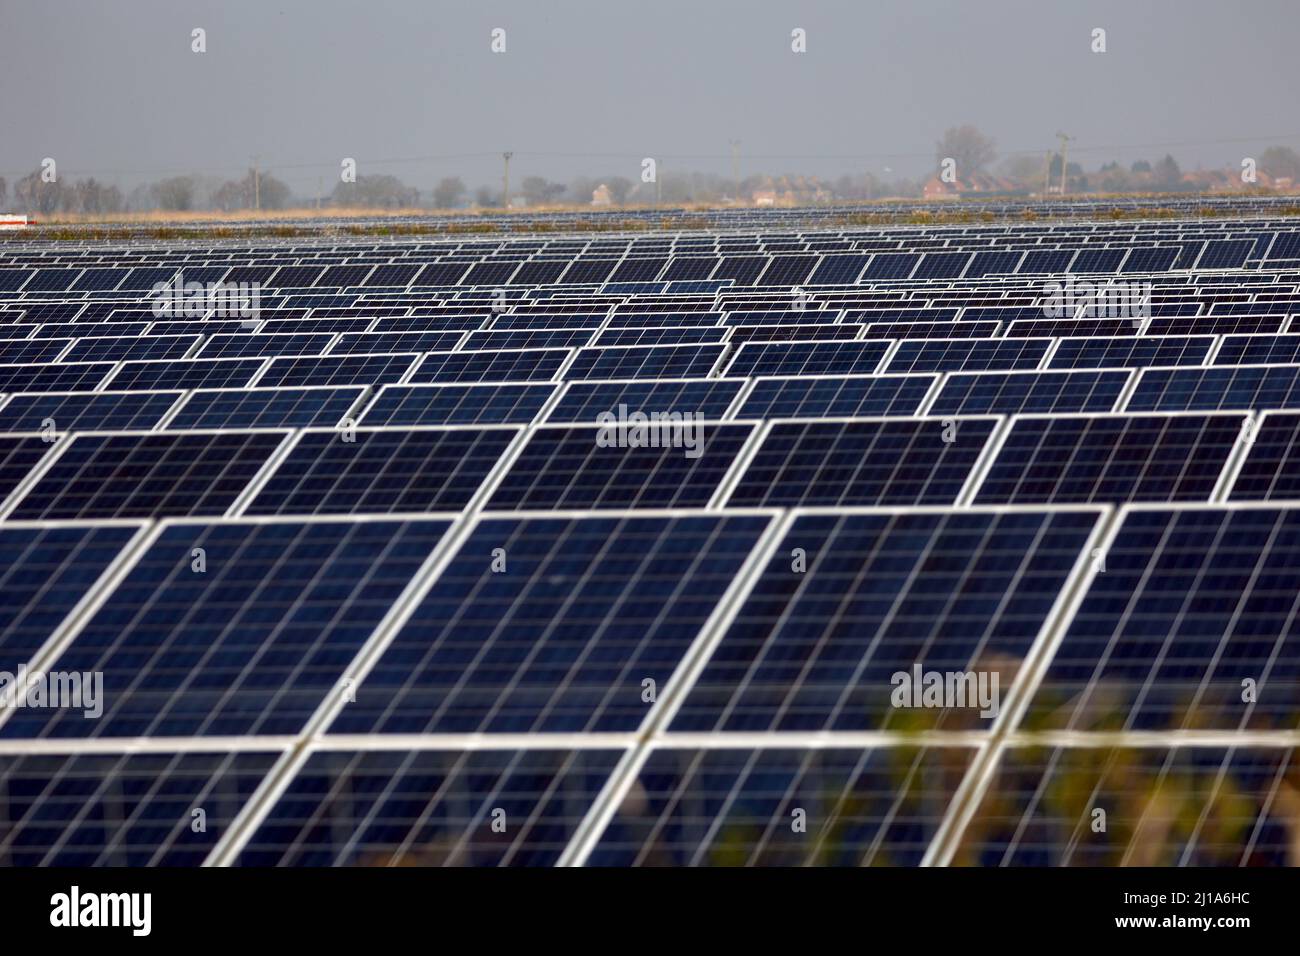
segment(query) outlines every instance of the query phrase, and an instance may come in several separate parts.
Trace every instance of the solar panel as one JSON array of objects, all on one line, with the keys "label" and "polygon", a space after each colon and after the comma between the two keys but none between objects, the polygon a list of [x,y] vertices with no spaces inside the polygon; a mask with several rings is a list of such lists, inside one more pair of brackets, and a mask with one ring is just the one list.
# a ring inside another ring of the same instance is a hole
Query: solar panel
[{"label": "solar panel", "polygon": [[1100,515],[1095,509],[1051,512],[847,513],[798,516],[763,564],[763,571],[717,642],[669,727],[674,732],[735,732],[987,729],[997,715],[997,706],[971,697],[966,707],[925,709],[897,701],[895,675],[919,667],[922,672],[998,672],[998,695],[1006,695],[1092,536]]},{"label": "solar panel", "polygon": [[240,866],[550,866],[556,863],[617,764],[621,752],[614,750],[314,751],[239,854]]},{"label": "solar panel", "polygon": [[933,386],[937,376],[930,375],[900,376],[849,376],[758,378],[735,417],[744,419],[816,417],[903,416],[915,414]]},{"label": "solar panel", "polygon": [[897,373],[951,371],[991,371],[1038,368],[1046,355],[1052,340],[1045,339],[987,340],[971,339],[928,339],[919,341],[903,340],[882,371]]},{"label": "solar panel", "polygon": [[[958,748],[799,749],[773,747],[700,749],[655,748],[642,767],[634,785],[585,862],[592,866],[856,866],[879,865],[914,866],[921,862],[972,756],[970,750]],[[805,821],[805,831],[790,825],[795,818]]]},{"label": "solar panel", "polygon": [[534,420],[554,393],[556,386],[549,384],[501,384],[497,385],[384,385],[361,415],[360,423],[370,426],[525,424]]},{"label": "solar panel", "polygon": [[838,374],[858,374],[875,372],[888,349],[888,343],[881,341],[821,342],[764,343],[752,342],[742,345],[726,368],[725,374],[732,376]]},{"label": "solar panel", "polygon": [[[1004,750],[986,794],[963,834],[953,860],[956,865],[1009,866],[1183,866],[1200,867],[1288,865],[1287,820],[1279,798],[1294,774],[1296,758],[1293,749],[1281,747],[1017,747]],[[1094,827],[1098,808],[1118,824]]]},{"label": "solar panel", "polygon": [[332,426],[341,424],[360,401],[364,392],[362,387],[315,387],[311,388],[264,388],[195,390],[166,423],[169,430],[200,429],[302,428],[316,426]]},{"label": "solar panel", "polygon": [[774,422],[726,502],[731,507],[950,505],[957,502],[998,421],[993,418],[956,419],[934,419]]},{"label": "solar panel", "polygon": [[405,376],[418,361],[418,356],[410,354],[384,354],[316,357],[283,357],[270,360],[264,373],[255,379],[257,387],[377,385],[396,382]]},{"label": "solar panel", "polygon": [[445,521],[423,520],[366,522],[180,523],[166,525],[114,590],[50,663],[61,672],[103,674],[103,713],[90,721],[71,709],[15,708],[0,730],[4,738],[131,738],[141,736],[275,735],[298,732],[331,694],[339,691],[349,664],[432,553],[449,525]]},{"label": "solar panel", "polygon": [[466,507],[518,432],[515,428],[330,430],[304,431],[246,508],[248,515],[329,514],[378,514],[453,511]]},{"label": "solar panel", "polygon": [[411,614],[330,726],[331,733],[519,733],[635,731],[651,711],[656,695],[645,695],[647,680],[664,689],[771,519],[759,515],[659,517],[483,517],[415,606]]},{"label": "solar panel", "polygon": [[935,415],[1099,412],[1112,411],[1131,376],[1131,372],[1079,370],[1058,372],[954,373],[947,376],[928,413]]},{"label": "solar panel", "polygon": [[[1278,727],[1294,730],[1300,690],[1294,606],[1300,584],[1299,513],[1290,508],[1135,509],[1126,512],[1114,539],[1103,550],[1105,573],[1095,573],[1023,718],[1037,728],[1083,730],[1199,730]],[[1247,677],[1259,692],[1242,695]]]},{"label": "solar panel", "polygon": [[82,392],[25,394],[14,395],[0,407],[0,431],[15,432],[52,430],[55,434],[74,431],[151,429],[159,424],[183,393],[179,391],[164,392]]},{"label": "solar panel", "polygon": [[1015,503],[1019,504],[1148,501],[1208,501],[1242,432],[1241,417],[1233,415],[1168,415],[1024,417],[1015,419],[988,472],[976,491],[974,501],[982,504]]},{"label": "solar panel", "polygon": [[11,516],[18,519],[85,519],[215,515],[225,514],[285,438],[283,432],[230,432],[214,433],[144,433],[110,434],[80,433],[73,436],[14,507]]},{"label": "solar panel", "polygon": [[486,507],[500,510],[539,509],[676,508],[703,507],[709,503],[754,428],[751,424],[718,425],[699,422],[679,423],[671,421],[660,427],[626,425],[621,431],[617,423],[595,426],[544,426],[535,428],[491,495]]},{"label": "solar panel", "polygon": [[725,345],[711,345],[585,348],[578,350],[567,376],[576,380],[589,379],[706,377],[717,364],[725,352]]}]

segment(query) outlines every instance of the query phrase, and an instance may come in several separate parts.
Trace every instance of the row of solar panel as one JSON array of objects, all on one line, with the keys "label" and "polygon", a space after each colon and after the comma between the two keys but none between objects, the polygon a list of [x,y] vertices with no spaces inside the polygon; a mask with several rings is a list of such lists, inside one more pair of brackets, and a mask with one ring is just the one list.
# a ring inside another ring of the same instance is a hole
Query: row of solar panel
[{"label": "row of solar panel", "polygon": [[878,375],[767,376],[755,378],[685,379],[589,380],[554,383],[332,386],[14,393],[0,397],[0,432],[67,432],[100,430],[336,427],[351,422],[365,426],[590,423],[621,405],[645,413],[686,413],[711,421],[782,418],[1161,411],[1262,411],[1300,408],[1300,364],[1201,366]]},{"label": "row of solar panel", "polygon": [[562,382],[680,378],[715,380],[724,377],[853,375],[958,372],[998,372],[1067,369],[1149,368],[1196,365],[1234,366],[1300,363],[1300,335],[1244,335],[1240,336],[1151,336],[973,339],[840,340],[747,342],[732,350],[727,344],[516,349],[308,356],[4,363],[0,365],[0,391],[7,393],[134,391],[144,390],[416,384]]},{"label": "row of solar panel", "polygon": [[34,293],[97,291],[145,291],[178,278],[184,282],[256,283],[271,288],[319,288],[436,286],[585,284],[729,279],[741,286],[835,285],[880,280],[977,278],[994,274],[1045,274],[1146,273],[1173,270],[1214,270],[1242,268],[1252,254],[1266,262],[1300,260],[1300,233],[1269,234],[1267,243],[1252,239],[1197,241],[1182,245],[1054,249],[917,252],[879,252],[863,254],[725,255],[581,258],[557,254],[555,258],[527,259],[527,253],[424,264],[356,265],[197,265],[176,267],[0,269],[0,291]]},{"label": "row of solar panel", "polygon": [[[644,757],[604,826],[586,824],[626,753],[618,749],[580,750],[313,749],[244,840],[230,844],[229,861],[242,866],[668,866],[905,866],[936,862],[965,866],[1285,866],[1293,863],[1295,782],[1300,754],[1284,746],[1010,747],[1003,750],[976,811],[944,851],[939,832],[978,750],[959,747],[655,747]],[[196,866],[214,856],[282,755],[275,750],[230,753],[43,754],[0,758],[0,860],[16,866]],[[1161,810],[1181,822],[1156,834],[1140,825]],[[1093,826],[1098,808],[1107,813],[1108,827]],[[204,827],[193,827],[195,809],[203,810]]]},{"label": "row of solar panel", "polygon": [[[921,862],[977,751],[942,734],[1017,722],[1041,737],[1010,738],[974,819],[948,853],[956,863],[1083,863],[1147,862],[1281,862],[1292,842],[1286,823],[1300,689],[1296,613],[1300,582],[1300,509],[1130,508],[1108,530],[1104,509],[896,512],[744,515],[482,517],[458,535],[441,519],[23,526],[0,527],[5,663],[103,676],[102,714],[20,707],[0,714],[0,851],[10,863],[200,863],[266,780],[275,777],[266,816],[225,850],[245,863],[534,863]],[[1000,715],[895,706],[893,674],[912,669],[997,672],[1004,680]],[[1193,783],[1173,796],[1203,810],[1166,843],[1135,840],[1133,822],[1170,772]],[[808,745],[808,733],[925,729],[927,746]],[[1250,730],[1250,743],[1192,747],[1160,733]],[[630,751],[631,736],[517,740],[516,734],[638,734],[656,728],[651,746]],[[1078,733],[1156,730],[1143,746],[1114,746]],[[132,738],[132,752],[75,752],[86,739]],[[326,735],[303,755],[286,753],[286,735]],[[217,753],[192,738],[259,734]],[[64,743],[40,754],[11,749],[33,736]],[[1099,832],[1086,825],[1099,805],[1119,824]],[[389,608],[409,592],[411,614],[392,620]],[[1085,586],[1075,606],[1061,606],[1075,578]],[[740,580],[735,613],[718,615]],[[370,735],[441,734],[421,742]],[[727,734],[774,732],[785,737],[728,739]],[[1064,730],[1076,746],[1043,746]],[[195,807],[204,809],[207,828],[191,827]]]},{"label": "row of solar panel", "polygon": [[[656,747],[648,752],[604,826],[585,825],[626,754],[617,748],[452,751],[433,749],[313,749],[244,841],[230,845],[230,863],[247,866],[542,866],[577,863],[594,866],[913,865],[931,862],[991,866],[1281,866],[1293,863],[1295,781],[1300,753],[1283,746],[1011,747],[1004,749],[976,811],[945,852],[935,841],[978,750],[958,747],[773,747]],[[198,866],[215,853],[277,762],[279,751],[230,753],[43,754],[0,758],[0,860],[18,866]],[[1181,821],[1155,835],[1140,825],[1160,810]],[[1098,808],[1107,813],[1108,827],[1092,826]],[[195,808],[203,810],[205,827],[193,827]]]},{"label": "row of solar panel", "polygon": [[[81,740],[120,738],[402,734],[775,733],[1025,730],[1054,732],[1296,730],[1300,727],[1300,508],[1271,506],[1171,508],[1129,507],[1113,523],[1103,508],[837,511],[515,516],[487,513],[460,527],[442,518],[7,524],[0,528],[4,669],[103,675],[102,711],[90,715],[70,704],[0,709],[0,737]],[[913,669],[996,674],[998,701],[923,705],[897,700],[895,674]]]},{"label": "row of solar panel", "polygon": [[483,499],[491,509],[562,509],[1030,504],[1160,501],[1293,500],[1300,497],[1300,413],[1268,411],[1258,418],[1229,413],[777,420],[764,423],[641,422],[626,424],[398,428],[94,433],[0,436],[0,514],[19,520],[217,515],[380,514],[465,510]]}]

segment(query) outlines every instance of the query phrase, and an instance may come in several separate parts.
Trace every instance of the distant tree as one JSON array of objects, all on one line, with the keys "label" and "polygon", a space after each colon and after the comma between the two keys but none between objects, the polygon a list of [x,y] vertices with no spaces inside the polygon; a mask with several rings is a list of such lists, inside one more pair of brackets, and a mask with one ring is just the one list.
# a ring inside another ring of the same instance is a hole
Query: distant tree
[{"label": "distant tree", "polygon": [[41,170],[36,170],[14,183],[14,197],[17,204],[22,208],[47,215],[57,211],[62,205],[63,184],[59,182],[46,182],[42,179]]},{"label": "distant tree", "polygon": [[936,146],[936,162],[940,162],[947,157],[956,160],[956,173],[959,178],[966,178],[975,173],[982,171],[993,162],[997,155],[994,140],[984,135],[973,125],[964,125],[960,127],[948,129]]},{"label": "distant tree", "polygon": [[187,211],[194,208],[195,189],[193,180],[186,176],[180,176],[167,179],[154,183],[151,187],[156,206],[164,210],[181,211]]},{"label": "distant tree", "polygon": [[[1293,148],[1282,146],[1273,146],[1264,150],[1260,156],[1258,165],[1272,177],[1289,177],[1295,180],[1300,180],[1300,156]],[[0,186],[0,200],[4,194]]]},{"label": "distant tree", "polygon": [[457,177],[450,177],[441,179],[433,191],[433,200],[435,207],[442,209],[449,209],[458,206],[467,192],[465,184]]},{"label": "distant tree", "polygon": [[530,176],[524,178],[521,184],[521,191],[529,205],[543,205],[557,200],[565,191],[566,187],[562,184],[550,182],[539,176]]},{"label": "distant tree", "polygon": [[335,206],[371,208],[402,208],[414,206],[418,201],[418,192],[404,184],[393,175],[359,175],[355,183],[339,183],[332,192],[331,201]]},{"label": "distant tree", "polygon": [[1001,168],[1002,175],[1023,189],[1041,189],[1043,185],[1043,164],[1041,159],[1035,156],[1023,154],[1009,157],[1002,163]]},{"label": "distant tree", "polygon": [[1130,171],[1135,174],[1142,174],[1152,172],[1152,166],[1147,160],[1137,160],[1130,166]]},{"label": "distant tree", "polygon": [[481,186],[475,192],[475,204],[481,207],[488,208],[496,207],[500,205],[502,201],[501,194],[491,187],[487,186]]},{"label": "distant tree", "polygon": [[606,180],[605,183],[610,191],[611,197],[614,203],[618,205],[623,205],[627,200],[629,194],[633,187],[633,183],[626,178],[620,176]]},{"label": "distant tree", "polygon": [[291,202],[291,192],[287,184],[268,173],[257,174],[250,169],[242,179],[227,181],[215,190],[212,197],[213,205],[225,212],[259,207],[264,210],[274,210],[286,208]]},{"label": "distant tree", "polygon": [[585,176],[576,178],[569,183],[564,197],[575,204],[589,204],[592,199],[592,193],[599,185],[600,181]]},{"label": "distant tree", "polygon": [[5,203],[7,194],[7,184],[4,177],[0,177],[0,207]]},{"label": "distant tree", "polygon": [[1155,184],[1160,187],[1170,189],[1181,185],[1182,174],[1179,166],[1172,156],[1167,154],[1164,158],[1157,162],[1152,171]]}]

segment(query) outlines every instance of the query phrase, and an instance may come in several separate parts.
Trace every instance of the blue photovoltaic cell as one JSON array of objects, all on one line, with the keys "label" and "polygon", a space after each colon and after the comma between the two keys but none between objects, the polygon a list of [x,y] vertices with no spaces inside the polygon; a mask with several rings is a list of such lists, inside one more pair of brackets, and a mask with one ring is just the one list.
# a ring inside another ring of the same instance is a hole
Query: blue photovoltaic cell
[{"label": "blue photovoltaic cell", "polygon": [[932,375],[911,376],[877,376],[764,378],[757,380],[736,417],[741,419],[815,417],[906,416],[914,414],[937,378]]},{"label": "blue photovoltaic cell", "polygon": [[[67,349],[72,340],[68,339],[42,338],[43,339],[8,339],[0,340],[0,362],[17,364],[26,363],[43,363],[52,362]],[[0,329],[5,334],[10,334],[9,327],[5,326]]]},{"label": "blue photovoltaic cell", "polygon": [[221,358],[314,355],[323,353],[335,336],[331,333],[267,333],[253,334],[228,334],[214,335],[202,348],[198,354],[204,358],[223,357]]},{"label": "blue photovoltaic cell", "polygon": [[127,525],[106,526],[72,525],[36,527],[0,525],[0,669],[12,674],[48,640],[135,535],[139,528]]},{"label": "blue photovoltaic cell", "polygon": [[79,339],[64,357],[62,361],[84,361],[91,362],[160,359],[179,359],[188,353],[201,339],[197,335],[150,335],[141,337],[119,336],[91,337]]},{"label": "blue photovoltaic cell", "polygon": [[860,277],[860,281],[871,281],[887,279],[906,279],[917,265],[921,256],[911,253],[878,253],[872,257],[870,262]]},{"label": "blue photovoltaic cell", "polygon": [[115,367],[113,362],[99,363],[15,364],[0,364],[0,391],[8,393],[27,392],[93,391]]},{"label": "blue photovoltaic cell", "polygon": [[576,358],[566,373],[566,379],[583,380],[634,378],[706,377],[727,349],[723,344],[651,347],[612,347],[579,349]]},{"label": "blue photovoltaic cell", "polygon": [[1111,338],[1062,338],[1048,363],[1049,369],[1143,367],[1189,365],[1199,365],[1205,360],[1214,342],[1212,336],[1190,337],[1141,337],[1132,336]]},{"label": "blue photovoltaic cell", "polygon": [[1110,412],[1130,377],[1130,371],[1075,371],[1011,373],[954,373],[947,378],[928,413],[933,415],[1098,412]]},{"label": "blue photovoltaic cell", "polygon": [[453,511],[466,507],[517,433],[515,428],[480,429],[356,430],[349,441],[340,430],[304,433],[246,508],[249,515],[294,514],[345,514]]},{"label": "blue photovoltaic cell", "polygon": [[327,385],[375,385],[397,382],[418,360],[418,356],[405,354],[278,358],[271,360],[266,372],[257,381],[257,387]]},{"label": "blue photovoltaic cell", "polygon": [[391,385],[383,387],[361,416],[360,423],[369,426],[524,424],[532,422],[558,386],[550,384],[502,384],[498,385]]},{"label": "blue photovoltaic cell", "polygon": [[820,341],[816,342],[795,342],[747,343],[742,345],[724,372],[730,376],[848,374],[869,374],[876,371],[889,346],[887,341]]},{"label": "blue photovoltaic cell", "polygon": [[[1300,510],[1278,508],[1142,510],[1127,513],[1115,539],[1105,550],[1105,572],[1095,574],[1023,719],[1038,728],[1082,730],[1217,730],[1280,728],[1295,730],[1300,719],[1300,627],[1295,610],[1300,589]],[[1253,680],[1257,693],[1243,695],[1243,680]]]},{"label": "blue photovoltaic cell", "polygon": [[825,285],[854,284],[861,273],[870,257],[866,255],[831,255],[823,258],[809,278],[809,285],[816,286]]},{"label": "blue photovoltaic cell", "polygon": [[[914,866],[920,864],[970,763],[972,752],[966,748],[812,749],[680,749],[660,747],[651,752],[633,788],[612,817],[586,864],[592,866]],[[803,810],[806,830],[798,831],[790,824],[796,810]]]},{"label": "blue photovoltaic cell", "polygon": [[1300,335],[1243,335],[1225,337],[1221,346],[1214,359],[1214,365],[1251,365],[1277,363],[1300,363]]},{"label": "blue photovoltaic cell", "polygon": [[[0,756],[0,851],[8,865],[27,867],[158,866],[199,867],[263,781],[279,754],[253,751],[233,753],[37,754]],[[205,827],[195,829],[193,809],[202,807]]]},{"label": "blue photovoltaic cell", "polygon": [[167,425],[168,429],[294,428],[338,425],[356,405],[364,390],[360,387],[341,387],[337,388],[262,388],[227,390],[199,390],[192,393]]},{"label": "blue photovoltaic cell", "polygon": [[[685,327],[649,328],[611,328],[597,334],[592,344],[596,346],[703,344],[721,342],[729,335],[729,329],[722,327]],[[583,341],[566,342],[562,344],[585,345],[591,333],[583,331]]]},{"label": "blue photovoltaic cell", "polygon": [[72,431],[146,429],[154,427],[181,397],[182,391],[165,392],[92,392],[24,394],[15,395],[0,407],[0,431],[44,431],[47,427],[47,421],[52,422],[55,434]]},{"label": "blue photovoltaic cell", "polygon": [[[317,751],[308,758],[242,851],[237,863],[247,866],[554,866],[619,761],[620,750],[540,750],[412,751]],[[501,812],[509,823],[504,834],[493,827]]]},{"label": "blue photovoltaic cell", "polygon": [[688,413],[712,421],[722,418],[744,385],[743,380],[731,379],[696,380],[683,381],[650,380],[637,382],[572,382],[545,419],[553,423],[596,423],[603,412],[617,414],[620,405],[626,406],[627,413],[659,414]]},{"label": "blue photovoltaic cell", "polygon": [[977,253],[972,260],[965,273],[966,278],[974,278],[986,275],[1014,273],[1024,253],[1018,251],[991,251]]},{"label": "blue photovoltaic cell", "polygon": [[837,422],[833,421],[777,422],[772,427],[726,502],[728,506],[825,506],[954,505],[995,426],[996,419],[969,419],[951,423],[937,419]]},{"label": "blue photovoltaic cell", "polygon": [[285,438],[284,432],[230,432],[216,433],[138,433],[123,435],[78,433],[18,503],[11,517],[17,519],[75,519],[221,515],[231,506]]},{"label": "blue photovoltaic cell", "polygon": [[[1294,864],[1290,816],[1279,793],[1290,791],[1297,771],[1297,752],[1288,747],[1161,747],[1013,748],[1004,751],[978,808],[964,831],[952,863],[962,866],[1103,866],[1190,867],[1283,866]],[[1104,808],[1110,820],[1123,823],[1095,828],[1095,808]]]},{"label": "blue photovoltaic cell", "polygon": [[570,349],[533,349],[535,350],[441,352],[426,354],[409,379],[411,383],[477,383],[515,381],[549,381],[555,378],[561,366],[571,355]]},{"label": "blue photovoltaic cell", "polygon": [[883,371],[894,373],[953,371],[997,371],[1037,369],[1052,342],[1048,339],[1025,339],[1003,340],[961,339],[950,340],[928,339],[916,341],[903,340]]},{"label": "blue photovoltaic cell", "polygon": [[126,362],[111,378],[106,385],[107,389],[142,390],[241,387],[248,385],[261,369],[264,363],[262,359],[236,359],[232,360],[196,359],[188,360]]},{"label": "blue photovoltaic cell", "polygon": [[[493,492],[487,507],[499,510],[703,507],[708,504],[751,433],[753,425],[716,425],[703,423],[637,432],[632,424],[622,433],[616,422],[606,426],[557,426],[536,428]],[[643,440],[661,445],[639,444]]]},{"label": "blue photovoltaic cell", "polygon": [[[1005,696],[1098,524],[1099,510],[1053,512],[801,515],[766,561],[764,569],[689,692],[669,729],[684,732],[848,731],[988,728],[996,708],[972,698],[963,708],[922,708],[908,696],[901,707],[891,700],[897,686],[891,676],[919,665],[922,671],[999,671],[1000,693]],[[796,567],[790,555],[803,553],[805,564]]]},{"label": "blue photovoltaic cell", "polygon": [[[166,527],[51,665],[54,670],[103,674],[103,714],[95,720],[69,709],[18,709],[0,731],[3,737],[76,738],[296,734],[331,692],[338,692],[346,668],[438,544],[449,523],[422,518],[412,521],[232,523],[185,523]],[[205,571],[193,571],[194,549],[203,549]]]},{"label": "blue photovoltaic cell", "polygon": [[1269,412],[1254,427],[1253,434],[1249,436],[1245,459],[1228,495],[1228,500],[1279,500],[1300,498],[1300,414]]},{"label": "blue photovoltaic cell", "polygon": [[1294,366],[1231,366],[1177,369],[1144,369],[1126,406],[1126,411],[1209,411],[1233,409],[1245,410],[1300,407],[1300,365]]},{"label": "blue photovoltaic cell", "polygon": [[1196,501],[1208,501],[1242,430],[1240,415],[1146,415],[1099,417],[1025,418],[1015,421],[974,498],[976,503],[999,504]]},{"label": "blue photovoltaic cell", "polygon": [[432,585],[331,726],[331,733],[514,733],[629,732],[636,730],[654,705],[642,695],[645,679],[663,689],[770,521],[766,516],[697,515],[686,517],[585,517],[491,518],[482,520]]}]

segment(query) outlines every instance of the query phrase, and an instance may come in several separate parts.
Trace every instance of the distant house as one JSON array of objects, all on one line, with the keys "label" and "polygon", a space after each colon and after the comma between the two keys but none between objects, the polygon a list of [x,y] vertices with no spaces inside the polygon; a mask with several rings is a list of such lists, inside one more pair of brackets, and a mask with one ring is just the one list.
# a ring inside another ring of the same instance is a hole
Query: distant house
[{"label": "distant house", "polygon": [[972,194],[986,195],[1013,194],[1021,191],[1012,180],[984,173],[976,173],[968,177],[961,177],[952,182],[946,182],[937,175],[930,178],[924,185],[922,191],[924,198],[929,199],[955,198]]},{"label": "distant house", "polygon": [[592,194],[591,205],[599,207],[611,206],[613,201],[611,192],[607,185],[602,183],[593,190]]},{"label": "distant house", "polygon": [[761,207],[770,207],[775,205],[777,200],[777,195],[774,189],[762,189],[753,192],[751,198],[754,205]]}]

